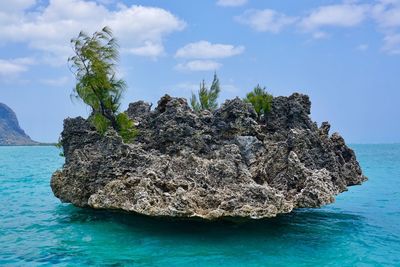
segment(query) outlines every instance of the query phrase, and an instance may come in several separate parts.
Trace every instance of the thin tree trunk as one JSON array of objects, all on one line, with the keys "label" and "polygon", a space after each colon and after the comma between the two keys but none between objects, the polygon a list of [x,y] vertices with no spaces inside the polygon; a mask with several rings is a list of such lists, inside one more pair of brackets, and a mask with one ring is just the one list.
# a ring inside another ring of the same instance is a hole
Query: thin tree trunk
[{"label": "thin tree trunk", "polygon": [[100,99],[101,113],[101,114],[111,122],[111,126],[112,126],[114,130],[119,131],[116,119],[114,115],[115,114],[110,113],[104,106],[103,102]]}]

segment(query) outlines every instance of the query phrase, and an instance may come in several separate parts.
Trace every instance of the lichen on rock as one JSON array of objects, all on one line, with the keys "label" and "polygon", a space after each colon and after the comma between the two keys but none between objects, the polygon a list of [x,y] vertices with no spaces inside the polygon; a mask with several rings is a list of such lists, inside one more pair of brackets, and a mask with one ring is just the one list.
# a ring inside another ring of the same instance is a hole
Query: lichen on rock
[{"label": "lichen on rock", "polygon": [[348,186],[357,185],[366,180],[352,150],[347,147],[342,137],[336,133],[329,135],[330,125],[324,122],[320,128],[309,118],[311,103],[308,96],[296,93],[288,97],[277,97],[273,99],[272,108],[262,122],[257,122],[257,115],[252,106],[238,98],[226,101],[220,108],[212,112],[206,111],[194,113],[183,98],[174,98],[167,95],[161,98],[156,108],[152,111],[150,105],[142,101],[130,104],[126,114],[136,122],[140,134],[132,144],[125,143],[112,128],[104,136],[100,136],[87,120],[79,117],[65,120],[62,141],[66,160],[63,168],[52,175],[51,184],[54,194],[64,202],[69,202],[79,207],[119,210],[153,216],[184,217],[198,217],[206,219],[215,219],[228,217],[257,218],[273,217],[281,213],[287,213],[297,208],[313,208],[332,203],[336,195],[347,190]]}]

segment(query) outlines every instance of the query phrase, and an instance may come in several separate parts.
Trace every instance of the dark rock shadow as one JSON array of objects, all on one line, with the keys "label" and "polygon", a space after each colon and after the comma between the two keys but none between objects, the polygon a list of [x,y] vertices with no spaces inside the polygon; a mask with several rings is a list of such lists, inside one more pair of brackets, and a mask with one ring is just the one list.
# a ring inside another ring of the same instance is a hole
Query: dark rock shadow
[{"label": "dark rock shadow", "polygon": [[89,224],[98,222],[116,224],[122,227],[129,235],[129,231],[140,232],[147,235],[155,235],[165,237],[169,236],[186,238],[218,240],[220,238],[239,238],[244,236],[251,239],[266,236],[272,238],[298,238],[299,235],[319,237],[324,240],[329,239],[329,236],[338,236],[346,234],[346,228],[354,234],[366,224],[363,216],[323,209],[300,209],[288,214],[282,214],[277,217],[257,220],[248,220],[227,218],[223,220],[209,221],[198,219],[183,219],[156,217],[150,217],[137,214],[132,214],[99,210],[77,208],[70,205],[62,205],[57,210],[58,218],[61,223],[68,224],[80,223],[78,224]]},{"label": "dark rock shadow", "polygon": [[318,255],[333,255],[330,261],[335,262],[335,255],[344,254],[351,258],[353,254],[342,244],[347,244],[348,240],[357,240],[366,231],[367,223],[365,218],[361,216],[328,209],[307,209],[299,210],[270,219],[239,221],[226,220],[214,221],[180,219],[156,218],[133,214],[78,208],[68,204],[57,205],[54,211],[55,224],[59,229],[54,235],[55,245],[43,252],[43,258],[54,263],[72,262],[78,265],[96,265],[100,261],[111,266],[137,265],[152,266],[162,266],[175,260],[185,265],[201,263],[205,266],[217,259],[222,265],[246,259],[248,264],[252,262],[256,265],[267,260],[269,262],[282,261],[288,255],[297,262],[304,261],[304,255],[311,262],[318,262]]}]

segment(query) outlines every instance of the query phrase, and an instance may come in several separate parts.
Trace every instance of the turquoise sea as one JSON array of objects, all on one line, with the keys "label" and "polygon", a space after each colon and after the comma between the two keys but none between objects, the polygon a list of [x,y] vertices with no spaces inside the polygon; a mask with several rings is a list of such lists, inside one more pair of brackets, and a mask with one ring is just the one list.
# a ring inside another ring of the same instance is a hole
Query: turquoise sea
[{"label": "turquoise sea", "polygon": [[336,203],[320,209],[301,210],[273,219],[243,223],[219,222],[189,222],[162,220],[124,214],[80,209],[67,204],[62,204],[53,195],[49,186],[50,177],[53,171],[62,166],[63,160],[55,147],[0,147],[0,265],[11,266],[189,266],[374,266],[400,266],[400,145],[353,145],[363,169],[370,180],[363,185],[352,188],[338,197]]}]

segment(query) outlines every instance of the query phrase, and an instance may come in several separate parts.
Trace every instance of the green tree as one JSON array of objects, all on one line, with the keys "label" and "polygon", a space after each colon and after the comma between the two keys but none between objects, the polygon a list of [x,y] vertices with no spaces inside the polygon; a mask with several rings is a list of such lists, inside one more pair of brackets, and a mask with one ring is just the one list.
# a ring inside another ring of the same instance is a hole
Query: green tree
[{"label": "green tree", "polygon": [[251,104],[254,108],[257,114],[257,118],[259,122],[260,121],[262,115],[266,115],[271,110],[272,106],[272,104],[273,96],[267,92],[265,87],[263,88],[259,86],[261,85],[257,85],[253,90],[253,91],[247,94],[245,99],[243,100]]},{"label": "green tree", "polygon": [[83,32],[79,33],[78,37],[71,40],[74,55],[68,59],[70,67],[76,78],[77,83],[74,89],[73,94],[76,98],[80,99],[92,108],[91,121],[99,133],[104,134],[108,127],[113,127],[121,136],[125,142],[131,142],[137,133],[133,121],[129,119],[125,113],[118,113],[121,97],[126,87],[125,81],[116,77],[116,64],[119,58],[118,48],[118,44],[112,33],[111,28],[105,27],[100,31],[96,32],[91,36]]},{"label": "green tree", "polygon": [[220,92],[220,85],[219,80],[216,73],[214,73],[214,76],[212,84],[209,90],[206,85],[204,79],[200,84],[200,88],[198,92],[198,98],[193,92],[190,100],[192,108],[197,112],[201,111],[202,110],[211,110],[209,111],[215,110],[218,106],[217,100],[219,96]]}]

